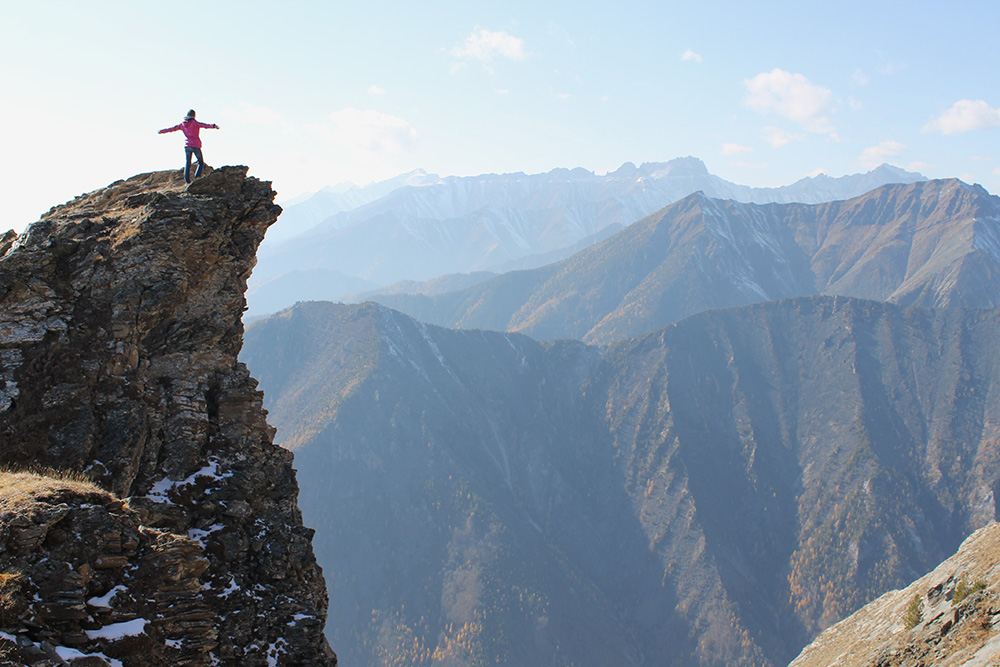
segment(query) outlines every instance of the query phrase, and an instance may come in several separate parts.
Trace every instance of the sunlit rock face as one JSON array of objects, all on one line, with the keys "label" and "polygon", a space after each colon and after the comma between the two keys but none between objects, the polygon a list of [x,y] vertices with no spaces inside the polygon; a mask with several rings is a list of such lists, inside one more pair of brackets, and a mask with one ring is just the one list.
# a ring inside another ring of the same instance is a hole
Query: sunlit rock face
[{"label": "sunlit rock face", "polygon": [[993,522],[977,531],[964,542],[956,553],[930,572],[905,588],[888,592],[821,634],[791,663],[790,667],[824,667],[828,665],[843,667],[917,667],[923,665],[946,667],[995,664],[1000,657],[1000,628],[997,623],[1000,596],[997,591],[1000,581],[1000,524]]}]

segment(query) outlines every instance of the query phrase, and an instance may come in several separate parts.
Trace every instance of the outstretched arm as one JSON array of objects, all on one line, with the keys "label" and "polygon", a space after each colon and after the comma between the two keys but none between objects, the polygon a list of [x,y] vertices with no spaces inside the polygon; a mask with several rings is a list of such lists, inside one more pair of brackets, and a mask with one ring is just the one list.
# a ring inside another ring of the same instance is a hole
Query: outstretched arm
[{"label": "outstretched arm", "polygon": [[160,134],[166,133],[179,130],[183,127],[179,124],[177,125],[169,128],[163,129],[158,132]]}]

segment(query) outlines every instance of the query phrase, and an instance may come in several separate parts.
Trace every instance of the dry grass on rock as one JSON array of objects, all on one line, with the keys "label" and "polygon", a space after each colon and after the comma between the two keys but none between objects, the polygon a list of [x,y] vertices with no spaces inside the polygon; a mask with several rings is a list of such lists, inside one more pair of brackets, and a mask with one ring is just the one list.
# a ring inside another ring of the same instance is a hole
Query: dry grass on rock
[{"label": "dry grass on rock", "polygon": [[51,504],[61,502],[66,496],[91,497],[97,502],[102,503],[112,499],[112,495],[77,473],[47,470],[38,472],[26,471],[0,471],[0,516],[9,513],[29,513],[43,504]]}]

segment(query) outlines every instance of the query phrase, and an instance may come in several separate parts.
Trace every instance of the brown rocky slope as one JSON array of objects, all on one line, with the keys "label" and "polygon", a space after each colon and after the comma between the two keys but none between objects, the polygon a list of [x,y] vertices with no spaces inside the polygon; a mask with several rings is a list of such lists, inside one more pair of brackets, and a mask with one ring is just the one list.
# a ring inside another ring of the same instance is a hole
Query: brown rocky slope
[{"label": "brown rocky slope", "polygon": [[259,243],[280,212],[269,183],[246,176],[247,167],[222,167],[186,188],[175,171],[139,175],[54,208],[18,238],[12,232],[0,238],[0,466],[81,472],[94,484],[44,475],[8,475],[0,479],[0,646],[14,664],[55,664],[190,665],[333,665],[337,661],[322,635],[327,603],[325,586],[311,547],[312,531],[302,525],[290,453],[274,445],[255,381],[236,357],[242,345],[243,296]]},{"label": "brown rocky slope", "polygon": [[1000,525],[994,522],[978,530],[966,540],[956,554],[904,589],[890,591],[824,632],[791,663],[790,667],[913,667],[928,665],[940,667],[990,667],[1000,663]]}]

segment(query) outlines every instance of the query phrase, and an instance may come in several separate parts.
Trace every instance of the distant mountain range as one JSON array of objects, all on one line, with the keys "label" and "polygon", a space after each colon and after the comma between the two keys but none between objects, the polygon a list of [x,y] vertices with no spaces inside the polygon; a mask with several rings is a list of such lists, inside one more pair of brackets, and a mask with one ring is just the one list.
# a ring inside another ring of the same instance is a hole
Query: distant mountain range
[{"label": "distant mountain range", "polygon": [[[868,173],[837,178],[821,175],[778,188],[755,188],[734,184],[709,173],[702,161],[691,157],[637,166],[629,163],[604,176],[582,169],[557,169],[544,174],[527,175],[523,173],[444,178],[418,171],[370,187],[323,191],[287,207],[263,244],[247,297],[251,316],[301,300],[301,284],[313,282],[311,294],[337,300],[356,290],[345,289],[345,277],[384,287],[401,280],[424,280],[445,274],[535,268],[563,258],[696,191],[715,198],[754,203],[787,202],[815,203],[852,198],[886,183],[908,183],[924,180],[921,175],[884,165]],[[268,283],[266,298],[259,286]]]},{"label": "distant mountain range", "polygon": [[426,322],[450,327],[518,331],[541,339],[570,338],[603,343],[639,335],[704,310],[803,295],[844,295],[928,307],[1000,308],[1000,199],[981,188],[952,179],[883,186],[853,199],[822,204],[746,204],[709,198],[701,193],[691,195],[563,261],[533,270],[511,272],[482,280],[471,287],[447,293],[375,294],[368,297]]},{"label": "distant mountain range", "polygon": [[819,631],[891,588],[905,585],[953,552],[967,534],[997,517],[995,495],[1000,489],[1000,310],[926,309],[841,297],[811,296],[701,313],[663,329],[602,348],[568,340],[545,343],[514,333],[451,330],[423,324],[382,306],[305,303],[248,327],[242,357],[259,380],[278,440],[294,450],[305,523],[317,529],[314,545],[330,589],[329,635],[344,664],[784,665]]}]

